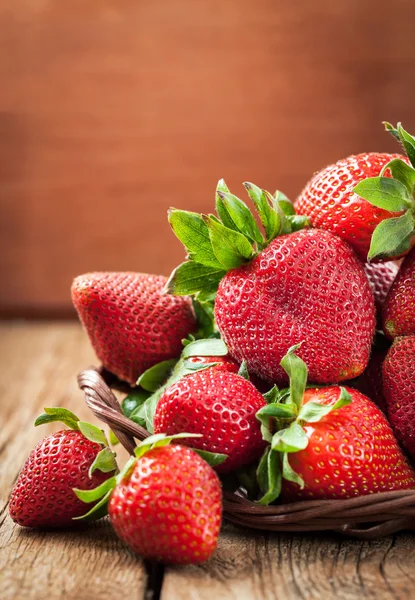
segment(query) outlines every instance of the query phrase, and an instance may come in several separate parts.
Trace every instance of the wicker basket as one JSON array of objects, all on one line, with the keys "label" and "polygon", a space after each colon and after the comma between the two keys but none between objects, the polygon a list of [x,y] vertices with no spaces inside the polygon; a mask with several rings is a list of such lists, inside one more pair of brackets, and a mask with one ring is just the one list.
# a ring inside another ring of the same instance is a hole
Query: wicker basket
[{"label": "wicker basket", "polygon": [[[388,492],[342,500],[328,500],[304,501],[282,505],[262,506],[247,499],[242,492],[231,493],[224,492],[223,506],[225,519],[235,524],[255,529],[280,532],[294,532],[333,531],[349,536],[364,539],[374,539],[402,530],[415,529],[415,490]],[[132,455],[136,444],[135,439],[143,440],[150,435],[146,430],[123,415],[119,402],[110,388],[125,389],[125,385],[120,383],[114,376],[104,370],[89,369],[80,373],[78,377],[79,386],[84,392],[87,405],[99,419],[109,425],[128,452]]]}]

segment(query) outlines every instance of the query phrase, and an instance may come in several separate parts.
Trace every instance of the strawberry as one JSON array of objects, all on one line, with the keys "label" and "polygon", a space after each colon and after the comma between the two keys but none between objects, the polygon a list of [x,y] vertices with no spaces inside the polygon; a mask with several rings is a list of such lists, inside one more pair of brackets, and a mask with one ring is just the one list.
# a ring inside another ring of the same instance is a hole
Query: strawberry
[{"label": "strawberry", "polygon": [[415,369],[415,335],[395,339],[387,355],[382,368],[384,392],[387,403],[389,419],[396,436],[408,452],[412,459],[415,459],[415,381],[414,377]]},{"label": "strawberry", "polygon": [[415,249],[414,247],[404,260],[394,282],[391,287],[384,304],[382,311],[382,315],[383,329],[388,338],[392,339],[398,336],[415,334]]},{"label": "strawberry", "polygon": [[[9,505],[10,516],[19,525],[29,527],[65,527],[73,524],[73,519],[81,517],[85,512],[85,505],[73,492],[74,487],[89,490],[106,481],[116,469],[115,456],[109,449],[103,432],[95,427],[81,421],[72,413],[64,409],[49,409],[35,421],[35,425],[61,420],[73,429],[59,431],[41,440],[29,456],[24,465],[13,488]],[[97,512],[96,517],[103,516]]]},{"label": "strawberry", "polygon": [[[258,479],[264,495],[259,503],[266,504],[275,500],[280,494],[284,502],[313,499],[346,498],[380,492],[415,488],[415,472],[406,460],[383,413],[365,396],[356,390],[337,386],[306,389],[307,367],[296,355],[294,345],[281,362],[291,378],[290,392],[277,393],[274,401],[259,411],[258,417],[263,424],[264,437],[271,443],[259,464]],[[271,433],[272,424],[277,425],[277,433]]]},{"label": "strawberry", "polygon": [[212,363],[212,367],[208,367],[217,371],[227,372],[237,374],[239,370],[239,365],[232,359],[228,356],[191,356],[186,360],[190,363],[196,365],[208,365]]},{"label": "strawberry", "polygon": [[295,215],[291,204],[279,195],[274,197],[250,183],[245,185],[256,206],[265,229],[265,240],[248,208],[240,199],[226,191],[222,180],[217,189],[217,212],[222,219],[171,209],[169,217],[173,230],[186,247],[190,258],[172,273],[167,288],[173,294],[193,294],[207,302],[216,289],[215,314],[218,327],[233,359],[239,362],[246,361],[249,372],[271,382],[286,383],[287,377],[279,362],[292,344],[306,340],[299,352],[309,366],[311,380],[320,384],[352,379],[362,373],[368,363],[375,322],[374,300],[363,267],[352,249],[338,237],[324,230],[298,229],[305,224],[303,217]]},{"label": "strawberry", "polygon": [[392,284],[398,272],[400,261],[389,261],[385,262],[365,263],[364,268],[374,297],[378,318],[381,313],[383,305]]},{"label": "strawberry", "polygon": [[111,522],[117,535],[138,554],[147,559],[180,564],[199,563],[209,558],[216,546],[221,523],[222,507],[221,486],[216,474],[208,464],[190,448],[178,444],[166,445],[175,438],[195,437],[188,434],[167,437],[161,434],[149,437],[136,448],[134,457],[129,460],[122,471],[107,484],[86,492],[76,490],[77,495],[86,502],[109,497],[108,510]]},{"label": "strawberry", "polygon": [[227,455],[226,460],[217,466],[217,471],[223,473],[234,470],[255,460],[262,454],[264,447],[259,425],[255,417],[257,411],[265,405],[264,398],[251,382],[236,374],[212,367],[186,376],[168,388],[160,398],[154,416],[154,433],[163,432],[170,436],[184,431],[203,435],[200,439],[192,440],[193,447],[205,451]]},{"label": "strawberry", "polygon": [[398,154],[374,153],[365,153],[344,158],[320,171],[310,179],[294,204],[298,213],[308,216],[313,226],[328,230],[337,235],[350,244],[362,260],[366,261],[369,252],[372,235],[377,225],[384,220],[393,217],[396,213],[375,206],[353,191],[355,187],[361,180],[379,176],[383,168],[394,159],[404,160],[404,157]]},{"label": "strawberry", "polygon": [[99,359],[105,368],[130,384],[134,384],[141,373],[155,364],[179,356],[182,346],[181,340],[190,332],[194,331],[196,324],[191,302],[188,298],[178,298],[162,293],[166,282],[165,278],[161,276],[127,272],[119,273],[89,273],[75,278],[72,287],[72,298],[75,307]]}]

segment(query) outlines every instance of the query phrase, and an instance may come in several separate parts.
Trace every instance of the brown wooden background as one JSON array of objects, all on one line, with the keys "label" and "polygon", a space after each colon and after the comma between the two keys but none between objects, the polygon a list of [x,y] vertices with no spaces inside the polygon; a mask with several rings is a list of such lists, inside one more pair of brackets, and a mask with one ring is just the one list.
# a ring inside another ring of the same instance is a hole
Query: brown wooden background
[{"label": "brown wooden background", "polygon": [[0,0],[0,312],[4,315],[60,315],[70,311],[69,286],[74,275],[89,270],[133,270],[167,273],[182,259],[182,249],[170,234],[165,215],[169,205],[208,212],[212,206],[216,180],[223,176],[237,193],[243,193],[239,182],[250,180],[273,190],[277,187],[294,197],[313,171],[347,154],[372,149],[388,150],[395,146],[382,131],[381,120],[402,120],[407,127],[415,129],[414,99],[415,95],[413,25],[415,18],[415,3],[410,0],[394,0],[392,13],[387,0],[255,0]]}]

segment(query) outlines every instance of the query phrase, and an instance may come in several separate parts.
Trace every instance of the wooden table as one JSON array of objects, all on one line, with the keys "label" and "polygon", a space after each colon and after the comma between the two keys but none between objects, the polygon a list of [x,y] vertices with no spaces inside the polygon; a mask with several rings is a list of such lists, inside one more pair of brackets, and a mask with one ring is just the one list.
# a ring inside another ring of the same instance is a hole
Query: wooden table
[{"label": "wooden table", "polygon": [[76,383],[76,373],[96,361],[80,325],[73,323],[33,323],[16,322],[0,324],[1,413],[0,450],[1,454],[0,481],[0,599],[107,599],[128,596],[129,600],[147,599],[178,600],[277,599],[342,599],[373,598],[378,600],[415,598],[414,534],[401,534],[370,543],[347,539],[333,535],[283,535],[245,532],[225,524],[216,553],[210,561],[198,567],[161,567],[147,564],[127,549],[115,535],[106,519],[90,526],[66,531],[26,530],[14,524],[8,516],[7,501],[18,472],[30,450],[39,439],[58,428],[57,424],[34,429],[33,422],[44,406],[66,406],[85,419],[91,418]]}]

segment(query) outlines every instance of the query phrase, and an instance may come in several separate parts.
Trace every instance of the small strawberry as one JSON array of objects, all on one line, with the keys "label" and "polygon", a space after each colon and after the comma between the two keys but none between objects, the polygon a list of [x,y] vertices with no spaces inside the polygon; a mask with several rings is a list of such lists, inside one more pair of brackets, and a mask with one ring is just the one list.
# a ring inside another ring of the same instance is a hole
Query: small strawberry
[{"label": "small strawberry", "polygon": [[[85,512],[85,505],[73,492],[74,487],[89,490],[106,481],[117,469],[114,453],[109,449],[103,432],[94,426],[79,421],[76,415],[65,409],[48,408],[36,421],[35,425],[56,421],[62,421],[72,429],[59,431],[41,440],[26,460],[11,494],[9,509],[11,518],[21,526],[32,527],[50,526],[55,527],[63,527],[73,525],[73,519],[81,517]],[[103,516],[97,512],[96,517]]]},{"label": "small strawberry", "polygon": [[400,214],[400,210],[387,210],[373,205],[354,191],[355,186],[364,179],[379,176],[383,168],[393,160],[406,160],[403,156],[397,154],[375,153],[371,152],[347,157],[325,168],[312,177],[303,190],[297,200],[295,206],[298,213],[309,216],[312,226],[328,230],[337,235],[350,244],[362,260],[366,261],[369,251],[372,235],[377,225],[384,220]]},{"label": "small strawberry", "polygon": [[[415,488],[415,471],[408,464],[383,413],[366,397],[357,390],[335,386],[306,389],[307,367],[294,353],[297,348],[293,347],[281,362],[291,379],[290,391],[277,394],[274,402],[259,411],[258,416],[263,425],[264,437],[271,443],[259,464],[258,475],[259,482],[264,495],[260,501],[264,505],[275,500],[280,494],[284,502],[312,499],[347,498],[379,492]],[[277,427],[277,433],[271,434],[272,426]]]},{"label": "small strawberry", "polygon": [[415,460],[415,380],[414,376],[415,370],[415,335],[395,338],[382,367],[384,392],[387,403],[389,420],[398,439],[406,449],[411,458]]},{"label": "small strawberry", "polygon": [[388,261],[381,263],[365,263],[364,268],[374,297],[378,318],[378,320],[384,303],[391,286],[399,270],[399,261]]},{"label": "small strawberry", "polygon": [[191,301],[186,298],[179,298],[162,293],[167,280],[161,276],[127,272],[97,273],[84,274],[76,278],[72,286],[72,298],[75,307],[99,359],[105,368],[127,382],[134,384],[141,373],[155,364],[179,356],[182,346],[181,339],[197,328]]},{"label": "small strawberry", "polygon": [[[219,330],[232,358],[238,362],[246,361],[249,372],[271,382],[285,383],[288,377],[280,365],[281,359],[292,345],[306,339],[299,353],[309,365],[311,381],[329,383],[354,378],[364,370],[368,362],[375,324],[375,314],[373,296],[362,265],[352,249],[339,238],[328,231],[307,229],[297,230],[305,225],[304,217],[295,215],[291,204],[278,193],[275,197],[252,184],[245,184],[261,218],[266,234],[264,238],[246,204],[228,192],[225,183],[220,180],[217,191],[217,211],[222,221],[212,215],[203,217],[194,213],[172,209],[169,214],[170,223],[175,233],[184,243],[190,258],[172,273],[167,288],[173,294],[193,294],[206,301],[216,292],[215,317]],[[197,245],[190,233],[197,232]]]},{"label": "small strawberry", "polygon": [[226,460],[216,467],[218,472],[224,473],[234,470],[255,460],[262,454],[265,445],[261,435],[259,424],[255,417],[257,411],[265,405],[264,398],[251,382],[238,375],[212,367],[187,375],[166,390],[159,400],[154,417],[154,431],[173,435],[184,431],[203,435],[200,439],[191,440],[193,447],[208,452],[228,455]]},{"label": "small strawberry", "polygon": [[240,368],[238,364],[232,359],[228,356],[192,356],[187,359],[189,363],[197,365],[208,365],[214,363],[210,369],[213,369],[217,371],[227,372],[237,374]]},{"label": "small strawberry", "polygon": [[404,260],[393,284],[391,287],[383,306],[382,315],[383,329],[388,338],[393,339],[398,336],[411,335],[415,335],[415,249],[414,247]]},{"label": "small strawberry", "polygon": [[148,438],[136,448],[136,456],[130,459],[120,474],[113,478],[109,485],[87,492],[75,491],[81,498],[88,502],[109,496],[108,510],[112,526],[119,537],[143,558],[169,563],[186,564],[199,563],[208,559],[216,547],[221,523],[222,507],[221,486],[216,474],[208,464],[190,448],[177,444],[167,445],[171,439],[188,437],[188,433],[171,437],[160,434]]}]

